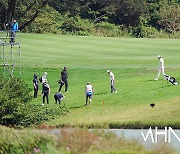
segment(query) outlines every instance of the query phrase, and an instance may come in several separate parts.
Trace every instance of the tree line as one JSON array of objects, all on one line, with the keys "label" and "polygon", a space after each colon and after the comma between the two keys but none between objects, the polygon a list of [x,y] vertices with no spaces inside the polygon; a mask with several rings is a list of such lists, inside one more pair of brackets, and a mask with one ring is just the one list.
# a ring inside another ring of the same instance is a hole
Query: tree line
[{"label": "tree line", "polygon": [[[147,33],[153,33],[162,31],[171,34],[179,36],[180,26],[180,0],[22,0],[0,0],[0,23],[1,29],[5,29],[5,23],[10,22],[14,17],[19,23],[19,29],[25,32],[33,32],[38,33],[49,32],[58,33],[58,31],[69,33],[76,33],[82,35],[88,35],[88,33],[93,33],[94,29],[97,34],[97,30],[104,33],[103,28],[110,31],[114,31],[121,34],[123,30],[137,37],[143,37]],[[121,32],[119,30],[120,28]]]}]

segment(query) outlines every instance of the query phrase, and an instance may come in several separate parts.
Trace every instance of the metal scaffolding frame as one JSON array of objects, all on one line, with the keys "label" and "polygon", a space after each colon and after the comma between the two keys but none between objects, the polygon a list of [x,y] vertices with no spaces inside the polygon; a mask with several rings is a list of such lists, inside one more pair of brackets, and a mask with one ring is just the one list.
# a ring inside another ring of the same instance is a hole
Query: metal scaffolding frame
[{"label": "metal scaffolding frame", "polygon": [[21,78],[21,58],[20,41],[20,31],[18,31],[16,32],[16,36],[15,38],[11,36],[12,31],[0,31],[0,64],[2,68],[1,73],[2,76],[2,73],[5,79],[7,76],[7,74],[12,78],[16,76]]}]

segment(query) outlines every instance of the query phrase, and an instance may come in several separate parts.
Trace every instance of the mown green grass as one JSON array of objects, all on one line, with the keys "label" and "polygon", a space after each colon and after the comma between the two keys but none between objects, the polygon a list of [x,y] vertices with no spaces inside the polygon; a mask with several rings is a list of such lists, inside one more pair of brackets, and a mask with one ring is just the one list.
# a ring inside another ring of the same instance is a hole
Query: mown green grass
[{"label": "mown green grass", "polygon": [[[137,128],[153,126],[163,127],[168,125],[176,128],[180,128],[180,104],[180,86],[172,86],[160,77],[159,81],[153,80],[157,74],[158,65],[157,55],[162,55],[165,61],[165,72],[170,75],[175,76],[180,82],[180,55],[179,51],[180,47],[180,40],[176,39],[146,39],[124,38],[85,37],[53,35],[48,34],[44,35],[32,34],[21,34],[22,67],[22,77],[32,89],[32,82],[33,74],[37,72],[36,66],[38,64],[41,76],[45,70],[48,74],[48,79],[51,89],[50,102],[49,106],[54,105],[53,94],[57,92],[59,87],[57,82],[60,76],[60,72],[64,66],[68,66],[69,80],[69,93],[63,93],[66,97],[63,103],[70,109],[70,113],[66,116],[48,122],[48,124],[59,126],[69,125],[70,126],[107,127],[116,128]],[[94,86],[95,92],[92,105],[84,107],[85,99],[84,88],[88,80]],[[110,94],[109,77],[106,72],[109,68],[115,75],[117,94]],[[42,104],[42,97],[40,96],[31,103]],[[156,103],[155,108],[150,108],[149,103]],[[101,104],[104,100],[104,105]]]}]

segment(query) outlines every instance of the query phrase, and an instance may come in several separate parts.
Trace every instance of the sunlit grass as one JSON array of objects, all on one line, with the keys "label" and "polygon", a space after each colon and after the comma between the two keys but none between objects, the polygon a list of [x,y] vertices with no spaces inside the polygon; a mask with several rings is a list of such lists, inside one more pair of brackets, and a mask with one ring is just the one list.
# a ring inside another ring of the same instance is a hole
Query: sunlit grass
[{"label": "sunlit grass", "polygon": [[[22,63],[22,77],[28,84],[31,89],[32,85],[33,74],[38,72],[36,65],[38,66],[41,76],[45,71],[48,72],[48,80],[51,88],[50,101],[50,106],[55,105],[53,98],[54,93],[58,91],[59,86],[58,81],[60,77],[60,72],[64,66],[68,66],[69,80],[69,93],[62,92],[66,97],[62,102],[71,110],[67,116],[47,122],[50,124],[60,126],[66,125],[75,126],[100,127],[114,127],[118,128],[123,127],[142,128],[140,127],[158,126],[162,127],[167,125],[180,128],[179,109],[180,111],[180,87],[170,85],[161,77],[159,81],[153,81],[157,73],[158,64],[157,55],[162,55],[165,60],[166,73],[176,77],[180,82],[180,56],[179,52],[180,46],[180,40],[170,39],[145,39],[123,38],[82,37],[74,36],[48,35],[26,34],[22,34],[21,41]],[[88,80],[94,86],[95,92],[92,105],[84,107],[85,99],[84,88]],[[117,94],[110,94],[109,77],[106,72],[110,68],[115,74]],[[38,98],[30,103],[42,104],[41,89],[40,89]],[[152,108],[148,105],[155,102],[156,106]]]}]

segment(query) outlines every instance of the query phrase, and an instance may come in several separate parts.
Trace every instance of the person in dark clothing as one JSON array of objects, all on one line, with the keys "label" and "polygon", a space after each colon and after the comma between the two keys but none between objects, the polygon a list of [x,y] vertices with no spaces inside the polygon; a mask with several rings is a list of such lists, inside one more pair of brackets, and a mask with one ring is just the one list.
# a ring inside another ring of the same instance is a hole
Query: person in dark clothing
[{"label": "person in dark clothing", "polygon": [[43,84],[43,95],[42,93],[43,97],[43,101],[42,105],[45,105],[45,97],[47,101],[47,104],[49,104],[49,98],[48,97],[50,92],[50,88],[47,82],[47,79]]},{"label": "person in dark clothing", "polygon": [[69,91],[68,90],[68,78],[67,67],[63,67],[65,68],[61,71],[61,80],[59,80],[60,82],[59,81],[60,85],[59,92],[60,92],[64,84],[65,86],[65,92]]},{"label": "person in dark clothing", "polygon": [[37,98],[38,92],[38,75],[36,74],[34,74],[33,84],[34,90],[34,98]]},{"label": "person in dark clothing", "polygon": [[54,96],[55,101],[56,105],[58,100],[59,104],[61,104],[61,100],[64,99],[65,95],[64,97],[61,93],[56,93]]}]

